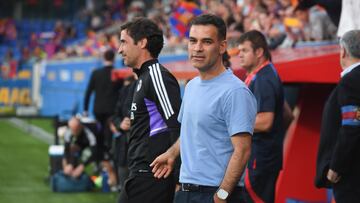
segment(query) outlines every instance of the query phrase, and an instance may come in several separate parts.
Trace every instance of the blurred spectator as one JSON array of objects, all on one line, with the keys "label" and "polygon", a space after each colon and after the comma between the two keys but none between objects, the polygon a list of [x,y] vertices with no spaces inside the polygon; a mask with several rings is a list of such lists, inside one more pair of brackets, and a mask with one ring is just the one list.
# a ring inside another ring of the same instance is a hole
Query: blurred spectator
[{"label": "blurred spectator", "polygon": [[296,14],[301,22],[305,35],[305,39],[308,41],[316,41],[331,40],[336,38],[336,33],[337,29],[336,27],[331,21],[329,17],[324,10],[320,8],[315,6],[316,7],[313,7],[308,10],[299,10],[301,9],[296,10]]},{"label": "blurred spectator", "polygon": [[298,4],[297,7],[302,10],[305,8],[309,8],[316,5],[322,6],[326,11],[334,25],[337,26],[339,25],[340,18],[342,7],[342,1],[344,0],[298,0]]},{"label": "blurred spectator", "polygon": [[136,1],[132,1],[128,9],[127,16],[127,21],[131,21],[133,18],[137,17],[141,17],[145,15],[145,3],[142,1],[134,0]]},{"label": "blurred spectator", "polygon": [[[0,33],[2,32],[3,34],[4,39],[3,40],[6,45],[13,47],[16,45],[17,33],[17,31],[14,20],[10,19],[6,19],[4,23],[3,28],[0,28]],[[1,31],[1,29],[2,29],[4,30]],[[2,27],[1,25],[0,27]]]},{"label": "blurred spectator", "polygon": [[7,79],[11,79],[16,77],[17,71],[17,67],[18,63],[17,60],[14,59],[13,51],[12,50],[8,50],[6,53],[5,58],[2,64],[1,65],[1,72],[2,78]]},{"label": "blurred spectator", "polygon": [[28,43],[28,47],[30,50],[34,50],[36,47],[40,46],[40,45],[37,34],[33,32],[32,34],[31,32],[30,38]]},{"label": "blurred spectator", "polygon": [[24,69],[25,64],[29,62],[31,58],[31,54],[30,50],[27,46],[23,46],[25,47],[22,47],[20,51],[21,55],[19,60],[18,71],[20,71]]},{"label": "blurred spectator", "polygon": [[[0,44],[16,49],[19,43],[28,44],[31,54],[38,47],[46,53],[48,58],[62,59],[70,57],[98,57],[103,50],[111,48],[115,51],[118,46],[118,35],[119,25],[137,16],[146,16],[155,22],[164,31],[165,45],[163,52],[174,53],[184,53],[186,48],[188,28],[187,24],[194,17],[205,11],[219,16],[227,22],[228,32],[228,42],[229,48],[235,47],[236,40],[244,32],[254,29],[261,31],[267,38],[270,50],[279,47],[286,47],[295,46],[297,41],[322,40],[333,40],[334,27],[326,16],[324,10],[312,6],[317,5],[323,6],[336,26],[339,21],[341,6],[341,0],[299,0],[299,5],[295,5],[293,0],[174,0],[153,0],[143,1],[137,0],[133,1],[127,0],[107,0],[102,2],[87,0],[85,8],[81,10],[76,15],[77,21],[70,23],[58,19],[52,32],[47,31],[32,30],[32,34],[23,40],[24,30],[17,30],[13,19],[0,19]],[[81,25],[78,21],[82,21],[85,27]],[[345,15],[352,12],[345,12]],[[348,23],[351,21],[343,20]]]}]

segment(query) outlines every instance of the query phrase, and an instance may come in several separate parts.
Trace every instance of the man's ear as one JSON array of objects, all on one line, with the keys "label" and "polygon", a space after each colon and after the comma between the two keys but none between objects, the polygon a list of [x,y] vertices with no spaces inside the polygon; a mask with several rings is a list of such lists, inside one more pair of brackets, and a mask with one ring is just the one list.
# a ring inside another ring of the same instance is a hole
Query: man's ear
[{"label": "man's ear", "polygon": [[259,48],[255,50],[255,54],[257,58],[261,58],[264,54],[264,49],[263,48]]},{"label": "man's ear", "polygon": [[147,40],[148,39],[144,38],[142,39],[137,43],[140,43],[140,47],[144,49],[145,47],[146,49],[147,44]]},{"label": "man's ear", "polygon": [[345,58],[347,54],[347,53],[346,49],[342,46],[340,46],[340,58]]},{"label": "man's ear", "polygon": [[225,53],[227,49],[227,42],[228,41],[224,40],[220,43],[220,51],[221,55]]}]

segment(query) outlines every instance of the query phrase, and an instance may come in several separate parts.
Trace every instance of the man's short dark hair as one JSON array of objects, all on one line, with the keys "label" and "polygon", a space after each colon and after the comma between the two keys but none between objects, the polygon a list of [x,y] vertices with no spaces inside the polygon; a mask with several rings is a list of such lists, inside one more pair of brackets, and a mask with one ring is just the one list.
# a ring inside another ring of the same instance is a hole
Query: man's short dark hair
[{"label": "man's short dark hair", "polygon": [[115,55],[114,51],[111,49],[109,49],[105,51],[104,55],[104,59],[107,61],[114,61]]},{"label": "man's short dark hair", "polygon": [[163,33],[161,29],[152,21],[148,19],[141,17],[140,17],[126,23],[121,26],[121,31],[126,30],[129,36],[133,39],[135,44],[141,40],[145,38],[147,39],[147,43],[146,47],[152,57],[157,58],[161,51],[164,45]]},{"label": "man's short dark hair", "polygon": [[213,25],[217,28],[218,34],[218,39],[223,40],[227,39],[226,38],[226,25],[223,19],[215,15],[211,14],[203,14],[194,18],[190,23],[190,27],[194,25]]},{"label": "man's short dark hair", "polygon": [[271,61],[271,55],[265,36],[260,32],[256,30],[251,30],[241,35],[238,41],[240,45],[241,43],[242,45],[245,41],[249,41],[254,51],[260,48],[262,48],[264,52],[264,56],[266,59]]}]

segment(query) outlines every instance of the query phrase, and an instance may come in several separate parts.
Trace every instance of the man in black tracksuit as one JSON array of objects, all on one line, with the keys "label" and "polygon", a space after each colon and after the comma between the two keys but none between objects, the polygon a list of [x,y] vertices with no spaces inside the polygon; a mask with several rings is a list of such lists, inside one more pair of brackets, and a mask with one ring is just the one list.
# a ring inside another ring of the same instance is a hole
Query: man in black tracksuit
[{"label": "man in black tracksuit", "polygon": [[331,94],[327,101],[324,110],[321,131],[320,142],[317,160],[317,167],[315,183],[317,187],[332,187],[334,194],[337,203],[360,202],[360,144],[360,79],[360,30],[353,30],[344,34],[340,41],[341,48],[340,51],[340,62],[343,69],[340,81]]},{"label": "man in black tracksuit", "polygon": [[175,188],[175,181],[173,173],[169,178],[158,179],[154,177],[149,164],[159,155],[165,152],[177,139],[179,135],[180,125],[177,120],[179,110],[181,101],[179,84],[172,74],[158,62],[157,58],[163,46],[163,34],[156,24],[150,20],[144,18],[140,18],[127,23],[121,27],[121,35],[119,51],[123,58],[125,65],[133,68],[134,72],[138,75],[138,79],[132,101],[130,115],[131,125],[129,141],[128,162],[130,173],[129,177],[126,181],[119,198],[119,203],[135,203],[140,202],[163,203],[170,203],[173,199]]}]

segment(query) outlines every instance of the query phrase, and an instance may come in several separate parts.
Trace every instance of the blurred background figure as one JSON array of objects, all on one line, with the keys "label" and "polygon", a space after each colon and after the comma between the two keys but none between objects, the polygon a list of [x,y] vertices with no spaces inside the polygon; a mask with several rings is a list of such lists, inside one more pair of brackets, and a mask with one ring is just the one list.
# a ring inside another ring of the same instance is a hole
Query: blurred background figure
[{"label": "blurred background figure", "polygon": [[95,93],[94,106],[93,110],[96,120],[99,125],[99,132],[97,135],[97,155],[98,153],[97,161],[103,163],[101,164],[105,167],[109,174],[109,179],[112,185],[116,185],[116,176],[114,171],[111,165],[111,156],[110,151],[112,143],[112,133],[107,123],[110,118],[114,114],[116,102],[118,96],[118,92],[122,86],[122,80],[113,81],[112,78],[113,64],[115,56],[114,50],[108,49],[104,54],[104,67],[97,69],[92,73],[86,90],[84,104],[84,110],[83,115],[88,117],[88,112],[91,93]]},{"label": "blurred background figure", "polygon": [[112,150],[114,155],[113,159],[115,164],[116,171],[117,173],[119,190],[121,190],[125,181],[128,176],[129,172],[127,161],[127,154],[129,138],[130,128],[131,127],[130,116],[131,105],[136,85],[137,78],[136,74],[132,73],[132,74],[124,79],[124,83],[122,88],[119,93],[117,104],[115,109],[115,113],[112,118],[109,124],[113,134],[113,148]]},{"label": "blurred background figure", "polygon": [[[65,149],[64,153],[63,166],[63,172],[67,175],[76,178],[80,176],[84,172],[85,166],[86,166],[93,161],[95,161],[96,153],[96,140],[95,136],[87,127],[83,126],[78,118],[72,117],[68,122],[68,128],[64,136]],[[89,150],[90,154],[84,154],[85,149]]]}]

